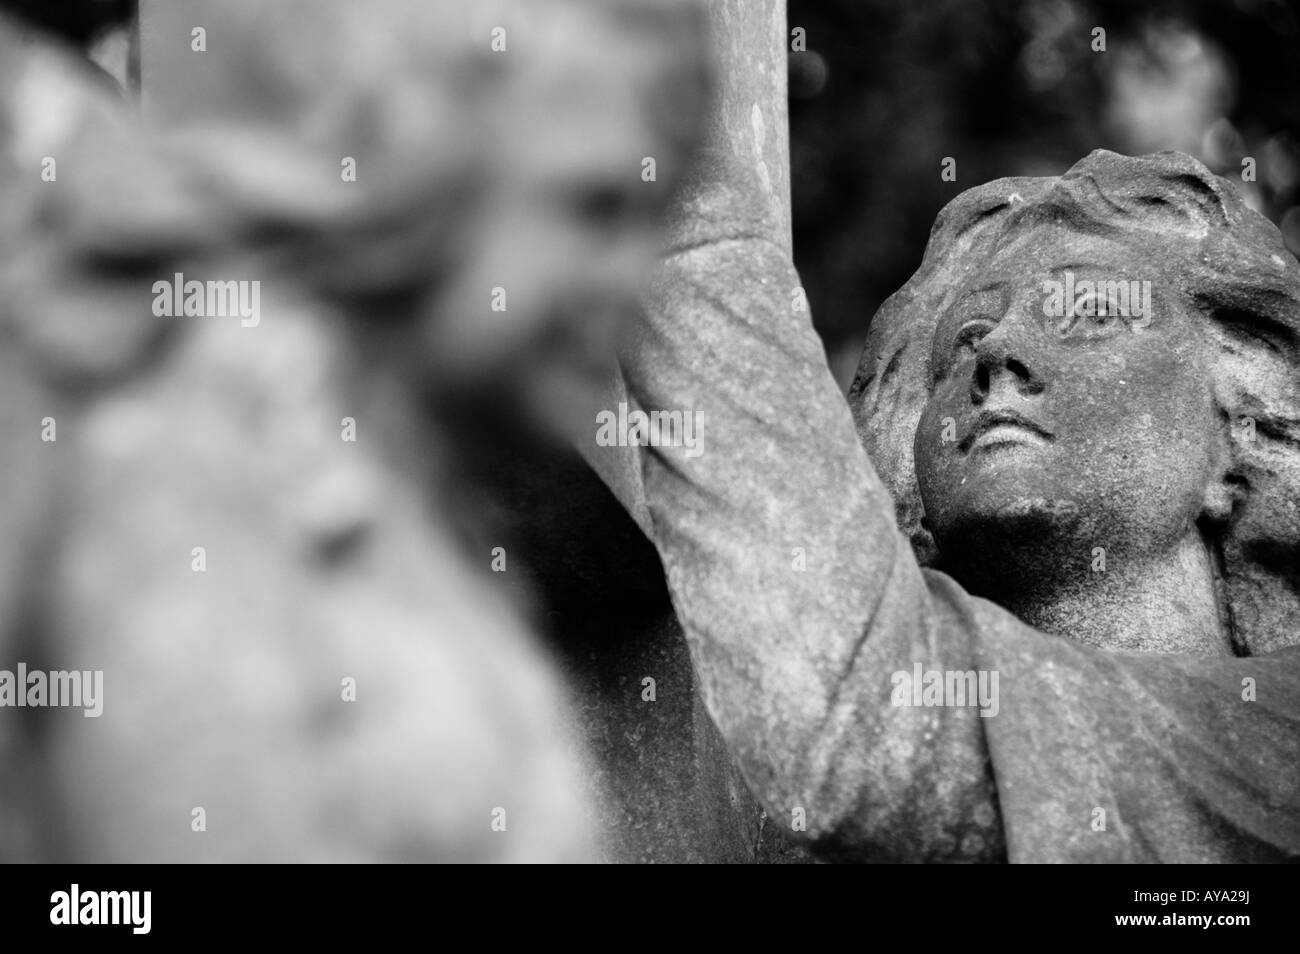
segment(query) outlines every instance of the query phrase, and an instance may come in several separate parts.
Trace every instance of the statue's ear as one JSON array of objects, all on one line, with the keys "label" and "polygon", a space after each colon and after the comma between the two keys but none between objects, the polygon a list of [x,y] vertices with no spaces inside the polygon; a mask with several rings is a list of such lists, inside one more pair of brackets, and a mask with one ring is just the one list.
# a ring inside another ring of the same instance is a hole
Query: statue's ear
[{"label": "statue's ear", "polygon": [[1233,442],[1235,438],[1231,423],[1225,419],[1224,426],[1219,430],[1216,451],[1216,465],[1204,490],[1201,515],[1201,521],[1215,527],[1225,527],[1248,489],[1248,481],[1241,469],[1239,456],[1234,452]]},{"label": "statue's ear", "polygon": [[1229,480],[1216,478],[1207,482],[1202,509],[1201,520],[1216,526],[1225,526],[1231,516],[1236,501],[1243,495]]}]

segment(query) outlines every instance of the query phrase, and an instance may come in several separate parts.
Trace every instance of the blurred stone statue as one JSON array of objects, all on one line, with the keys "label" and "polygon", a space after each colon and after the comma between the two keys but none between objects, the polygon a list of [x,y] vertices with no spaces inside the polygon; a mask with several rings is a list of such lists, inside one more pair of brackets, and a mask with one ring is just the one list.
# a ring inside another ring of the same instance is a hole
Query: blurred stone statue
[{"label": "blurred stone statue", "polygon": [[[674,216],[673,247],[657,274],[642,324],[623,346],[621,395],[635,411],[698,414],[708,423],[702,453],[669,440],[588,452],[657,544],[710,711],[767,811],[827,859],[942,861],[1275,861],[1300,857],[1300,268],[1273,226],[1194,159],[1174,152],[1133,159],[1098,150],[1058,178],[1000,180],[965,192],[940,212],[920,271],[877,313],[847,406],[830,375],[795,274],[785,225],[766,211],[771,185],[730,118],[726,91],[709,145]],[[734,97],[767,129],[783,128],[779,101]]]},{"label": "blurred stone statue", "polygon": [[[488,575],[492,553],[465,554],[454,529],[463,498],[451,477],[458,448],[443,421],[502,402],[541,434],[585,391],[612,324],[601,315],[628,310],[654,247],[656,218],[694,140],[705,73],[696,12],[688,5],[653,0],[472,3],[389,0],[367,4],[290,0],[273,4],[196,2],[145,6],[146,128],[73,57],[0,21],[0,296],[4,540],[0,548],[0,668],[104,670],[103,713],[0,708],[0,858],[67,861],[574,860],[597,857],[583,758],[556,669]],[[159,282],[188,302],[189,281],[257,286],[258,315],[158,307]],[[658,180],[642,181],[640,158],[658,156]],[[501,285],[509,307],[491,307]]]}]

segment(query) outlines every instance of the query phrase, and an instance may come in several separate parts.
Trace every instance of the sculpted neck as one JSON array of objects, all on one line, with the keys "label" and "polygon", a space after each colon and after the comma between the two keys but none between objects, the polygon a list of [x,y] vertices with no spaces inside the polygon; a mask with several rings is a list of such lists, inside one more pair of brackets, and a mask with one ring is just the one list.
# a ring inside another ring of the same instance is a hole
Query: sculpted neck
[{"label": "sculpted neck", "polygon": [[1137,561],[1111,558],[1102,572],[1094,571],[1048,590],[1009,592],[999,602],[1034,627],[1104,649],[1221,656],[1232,654],[1226,628],[1219,614],[1215,579],[1209,552],[1199,534],[1192,533],[1164,557]]}]

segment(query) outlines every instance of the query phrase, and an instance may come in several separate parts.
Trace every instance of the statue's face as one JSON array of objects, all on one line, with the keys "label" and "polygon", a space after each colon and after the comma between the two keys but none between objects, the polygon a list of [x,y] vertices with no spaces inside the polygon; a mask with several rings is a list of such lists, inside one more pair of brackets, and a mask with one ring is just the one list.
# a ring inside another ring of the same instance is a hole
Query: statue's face
[{"label": "statue's face", "polygon": [[[570,30],[552,22],[547,34],[570,44],[580,36],[583,51],[567,56],[558,45],[551,55],[521,53],[519,76],[494,110],[500,113],[482,164],[492,183],[473,229],[467,230],[465,266],[439,304],[438,320],[429,327],[434,349],[449,360],[436,373],[444,380],[510,382],[524,411],[563,432],[571,421],[590,422],[589,402],[608,386],[618,329],[637,314],[638,293],[662,246],[661,214],[686,157],[684,146],[667,137],[662,111],[696,111],[695,90],[665,81],[678,56],[662,39],[644,39],[631,27],[616,28],[577,3],[555,7],[573,18]],[[656,165],[648,174],[646,156]]]},{"label": "statue's face", "polygon": [[[959,578],[1030,572],[1051,575],[1057,566],[1085,564],[1094,547],[1137,555],[1163,552],[1187,533],[1200,515],[1216,468],[1219,424],[1196,349],[1198,336],[1187,307],[1142,248],[1041,225],[1001,248],[984,270],[972,276],[939,320],[933,342],[931,396],[918,425],[914,448],[918,480],[927,520],[946,564]],[[1124,315],[1098,313],[1107,297],[1088,299],[1084,282],[1137,282]],[[1067,285],[1067,272],[1072,274],[1074,304],[1044,288],[1047,281]],[[1045,310],[1060,303],[1062,314],[1050,317]]]}]

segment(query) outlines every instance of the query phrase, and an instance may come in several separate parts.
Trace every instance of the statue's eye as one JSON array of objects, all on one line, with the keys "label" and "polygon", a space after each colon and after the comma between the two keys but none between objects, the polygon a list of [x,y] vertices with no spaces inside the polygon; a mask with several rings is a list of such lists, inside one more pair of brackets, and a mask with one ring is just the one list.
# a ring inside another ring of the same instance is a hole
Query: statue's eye
[{"label": "statue's eye", "polygon": [[1106,297],[1095,292],[1086,292],[1077,296],[1068,314],[1061,321],[1058,327],[1059,334],[1085,338],[1096,338],[1107,334],[1121,327],[1120,313]]},{"label": "statue's eye", "polygon": [[1095,325],[1104,325],[1113,321],[1118,317],[1118,313],[1105,296],[1099,296],[1095,292],[1082,295],[1076,300],[1073,312],[1074,317],[1087,319]]}]

